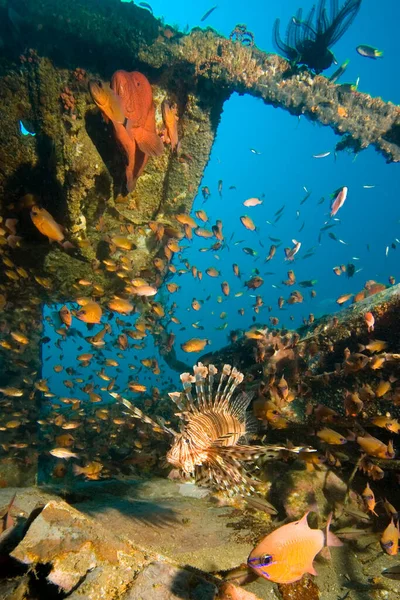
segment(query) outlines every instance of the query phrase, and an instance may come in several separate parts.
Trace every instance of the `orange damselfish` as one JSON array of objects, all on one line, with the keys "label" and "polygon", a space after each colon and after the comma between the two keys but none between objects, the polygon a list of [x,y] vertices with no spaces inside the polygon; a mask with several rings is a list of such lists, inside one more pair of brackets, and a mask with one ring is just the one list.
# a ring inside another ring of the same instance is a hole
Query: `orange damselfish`
[{"label": "orange damselfish", "polygon": [[317,575],[313,565],[313,561],[316,555],[323,549],[324,545],[331,546],[341,546],[342,544],[338,538],[329,531],[330,516],[327,523],[326,533],[320,530],[310,528],[307,521],[308,511],[300,520],[281,526],[262,540],[250,554],[247,563],[258,575],[276,583],[292,583],[301,579],[305,573]]},{"label": "orange damselfish", "polygon": [[52,216],[47,210],[36,205],[34,205],[31,210],[31,218],[33,223],[40,232],[44,235],[48,237],[49,241],[53,241],[62,242],[64,238],[63,228],[56,222]]}]

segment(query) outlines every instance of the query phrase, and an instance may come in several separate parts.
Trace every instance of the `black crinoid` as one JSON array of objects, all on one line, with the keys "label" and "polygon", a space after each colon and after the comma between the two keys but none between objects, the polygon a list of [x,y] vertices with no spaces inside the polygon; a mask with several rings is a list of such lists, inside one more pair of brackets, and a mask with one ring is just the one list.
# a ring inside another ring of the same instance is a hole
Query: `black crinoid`
[{"label": "black crinoid", "polygon": [[327,15],[326,0],[319,0],[318,5],[312,7],[307,19],[303,20],[301,7],[289,23],[286,34],[286,38],[283,42],[279,34],[280,23],[279,18],[275,21],[273,33],[274,42],[279,51],[293,63],[306,65],[317,73],[329,68],[335,60],[334,56],[330,49],[341,37],[349,27],[359,10],[362,0],[347,0],[339,11],[339,0],[330,0],[330,16]]}]

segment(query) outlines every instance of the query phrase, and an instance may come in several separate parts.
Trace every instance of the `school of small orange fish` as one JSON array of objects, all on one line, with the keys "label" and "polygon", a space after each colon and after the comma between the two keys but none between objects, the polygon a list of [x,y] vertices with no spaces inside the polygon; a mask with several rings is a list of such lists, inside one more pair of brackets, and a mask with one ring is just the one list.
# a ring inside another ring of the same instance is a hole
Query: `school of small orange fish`
[{"label": "school of small orange fish", "polygon": [[[132,225],[121,225],[120,235],[105,236],[111,255],[93,267],[118,277],[124,286],[120,295],[105,299],[103,288],[89,280],[77,280],[71,299],[48,320],[56,340],[53,348],[60,350],[59,362],[52,368],[63,380],[66,396],[55,395],[48,380],[43,378],[24,361],[24,351],[29,347],[32,325],[22,321],[18,328],[10,329],[4,320],[0,325],[0,344],[21,370],[20,383],[0,388],[1,462],[15,460],[29,465],[31,447],[47,455],[51,479],[61,480],[72,475],[93,480],[130,473],[131,466],[149,474],[160,456],[146,422],[151,425],[159,443],[166,431],[177,436],[170,426],[174,419],[172,407],[167,408],[159,388],[148,389],[137,373],[124,390],[119,386],[120,362],[133,350],[143,350],[145,337],[156,333],[164,354],[174,351],[175,336],[169,324],[181,324],[175,314],[178,303],[155,299],[167,274],[188,274],[201,281],[203,273],[181,256],[182,268],[177,268],[183,237],[190,241],[194,235],[211,241],[210,251],[223,250],[226,244],[221,220],[207,229],[208,216],[204,210],[197,210],[194,217],[183,213],[175,214],[176,227],[155,221],[142,228],[144,236],[153,236],[161,251],[154,260],[155,278],[132,277],[131,241]],[[275,330],[280,318],[271,315],[269,328],[252,327],[245,332],[241,342],[251,344],[254,364],[262,367],[264,383],[258,385],[251,409],[266,431],[287,430],[300,419],[292,402],[302,400],[303,417],[312,425],[303,448],[291,454],[291,445],[279,450],[278,460],[301,460],[309,471],[322,468],[344,469],[351,456],[357,456],[356,468],[365,475],[365,489],[359,494],[360,510],[352,513],[356,522],[388,522],[379,534],[382,550],[393,557],[399,550],[399,513],[388,498],[375,499],[374,484],[385,476],[385,466],[396,457],[396,437],[400,432],[400,422],[390,414],[400,403],[400,387],[396,386],[397,378],[388,373],[400,361],[400,355],[390,351],[387,341],[373,338],[376,314],[365,310],[362,325],[368,341],[354,352],[345,347],[342,358],[331,372],[318,372],[313,362],[319,350],[317,341],[303,341],[298,333]],[[156,131],[151,84],[142,73],[117,71],[110,84],[90,83],[90,94],[106,119],[110,121],[127,159],[126,188],[132,191],[149,158],[165,151],[164,144],[179,154],[178,108],[166,98],[162,106],[165,128],[161,138]],[[312,561],[325,545],[340,545],[339,539],[329,532],[330,520],[325,534],[308,526],[307,517],[284,525],[266,537],[250,554],[247,565],[260,576],[278,583],[296,582],[306,573],[316,574]],[[15,252],[22,240],[18,217],[0,221],[1,259],[8,284],[1,287],[0,304],[2,310],[12,303],[12,286],[31,278],[33,273],[18,264]],[[29,214],[33,224],[43,237],[62,246],[65,253],[71,250],[67,232],[30,193],[22,198],[19,210]],[[312,402],[312,387],[315,382],[325,385],[337,377],[348,387],[340,400],[338,410]],[[87,324],[87,334],[79,341],[78,370],[67,365],[61,348],[73,329],[75,320]],[[246,432],[244,419],[237,421],[234,440],[227,424],[223,441],[215,432],[215,443],[227,458],[229,449],[236,462],[245,459],[238,439]],[[202,416],[195,421],[194,446],[206,411],[217,412],[218,399],[201,400],[203,392],[198,390],[198,404],[193,406],[187,385],[184,389],[193,414]],[[356,303],[385,289],[386,285],[370,280],[358,294],[346,294],[336,299],[339,306],[351,300]],[[181,344],[183,352],[200,355],[211,340],[194,336]],[[348,187],[341,187],[332,198],[330,217],[334,218],[348,197]],[[284,249],[283,258],[292,265],[301,249],[301,242],[293,238],[292,246]],[[159,361],[155,356],[142,359],[140,365],[162,379]],[[39,393],[50,401],[46,414],[35,420],[35,399]],[[294,289],[288,298],[279,297],[278,307],[303,302],[303,293]],[[260,288],[265,281],[257,273],[244,283],[248,291]],[[355,538],[363,532],[356,527],[341,531],[342,540]],[[249,215],[242,215],[241,222],[246,230],[255,231],[257,226]],[[33,275],[45,291],[52,284],[45,276]],[[294,267],[283,284],[290,287],[297,284]],[[113,344],[118,358],[105,358],[102,351]],[[262,203],[261,198],[250,198],[242,202],[247,209]],[[204,273],[210,278],[222,278],[219,270],[211,266]],[[168,281],[165,286],[169,294],[177,293],[180,285]],[[273,261],[278,247],[274,242],[264,261]],[[221,292],[226,298],[231,293],[228,281],[221,281]],[[264,305],[263,295],[255,296],[254,313]],[[220,474],[221,487],[229,487],[229,472]],[[179,452],[170,463],[185,471]],[[135,397],[124,405],[135,414],[126,413],[122,400],[124,393]],[[341,264],[332,269],[338,277],[350,267]],[[201,311],[203,302],[193,298],[190,309]],[[164,419],[156,422],[145,414],[151,410],[153,415],[162,412]],[[225,424],[233,419],[227,402],[224,406]],[[90,366],[95,370],[89,381],[81,371]],[[315,296],[313,280],[302,283]],[[86,395],[84,401],[72,395],[77,388]],[[385,441],[370,434],[367,430],[381,431]],[[241,277],[239,264],[232,265],[235,277]],[[205,200],[211,195],[206,185],[201,189]],[[238,332],[230,332],[230,342],[239,340]],[[313,325],[313,314],[304,319],[305,325]],[[338,327],[338,318],[333,316],[329,327]],[[361,383],[359,375],[368,373],[368,382]],[[41,441],[36,440],[35,427],[39,424]],[[39,297],[31,299],[33,307],[42,303]],[[212,478],[214,487],[219,477],[217,468]],[[252,378],[244,376],[244,383],[252,387]],[[255,250],[243,248],[245,253],[254,256]],[[190,385],[199,379],[181,379]],[[344,444],[352,448],[347,455],[343,450]],[[103,403],[113,395],[117,402]],[[138,397],[141,410],[133,407]],[[110,447],[115,448],[114,458],[110,458]],[[129,369],[138,370],[132,359]],[[92,447],[86,445],[90,435]],[[391,275],[388,283],[396,283]]]}]

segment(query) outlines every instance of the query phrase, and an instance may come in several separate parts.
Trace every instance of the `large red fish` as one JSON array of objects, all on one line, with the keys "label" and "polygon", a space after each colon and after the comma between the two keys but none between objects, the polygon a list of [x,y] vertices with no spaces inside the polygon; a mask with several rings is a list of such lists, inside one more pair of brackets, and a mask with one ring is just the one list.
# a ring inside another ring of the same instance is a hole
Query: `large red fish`
[{"label": "large red fish", "polygon": [[150,156],[159,156],[163,151],[163,145],[161,140],[156,131],[155,122],[155,109],[153,101],[152,88],[147,78],[142,74],[136,71],[129,73],[125,71],[118,71],[112,76],[111,83],[111,89],[121,98],[123,110],[125,115],[128,120],[126,128],[129,133],[134,139],[143,153]]},{"label": "large red fish", "polygon": [[[96,103],[105,115],[112,121],[117,139],[124,151],[127,159],[126,170],[126,184],[128,192],[133,190],[138,179],[142,173],[150,156],[160,156],[163,151],[163,144],[156,131],[155,114],[155,107],[153,101],[152,88],[147,78],[139,72],[128,72],[120,70],[114,73],[111,80],[111,89],[97,86],[92,83],[90,90]],[[124,120],[120,115],[122,109]]]},{"label": "large red fish", "polygon": [[342,545],[339,539],[329,531],[330,516],[327,523],[326,533],[320,530],[310,528],[307,521],[308,511],[300,520],[286,524],[276,530],[263,539],[249,555],[248,564],[258,575],[277,583],[290,583],[300,580],[305,573],[317,575],[313,565],[313,561],[316,555],[323,549],[324,545],[331,546],[338,546]]}]

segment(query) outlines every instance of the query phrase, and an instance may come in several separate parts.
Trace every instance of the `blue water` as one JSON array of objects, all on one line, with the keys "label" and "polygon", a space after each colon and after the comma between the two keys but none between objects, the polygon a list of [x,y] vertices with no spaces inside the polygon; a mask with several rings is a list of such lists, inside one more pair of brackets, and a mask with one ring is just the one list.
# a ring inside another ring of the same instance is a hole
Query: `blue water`
[{"label": "blue water", "polygon": [[[200,190],[191,213],[204,208],[210,220],[209,227],[218,219],[222,220],[226,247],[218,251],[199,252],[200,248],[209,247],[215,242],[193,236],[193,241],[182,240],[185,249],[180,255],[203,272],[203,280],[193,279],[191,272],[171,278],[180,286],[179,292],[171,295],[163,290],[178,307],[175,314],[181,323],[167,325],[176,335],[175,349],[179,358],[191,366],[201,354],[186,354],[179,346],[192,337],[207,338],[211,343],[206,350],[216,350],[227,344],[229,332],[234,329],[247,330],[256,322],[268,324],[270,316],[279,318],[279,326],[297,328],[311,312],[316,317],[339,310],[336,300],[341,294],[360,291],[367,280],[372,279],[387,284],[390,274],[399,279],[399,266],[400,212],[398,204],[399,165],[387,163],[372,147],[356,155],[341,152],[335,159],[334,150],[339,138],[329,129],[265,105],[260,100],[234,95],[226,103],[211,156],[201,184],[210,187],[211,197],[205,202]],[[400,17],[400,4],[394,0],[382,1],[364,0],[361,9],[350,28],[333,49],[339,64],[350,58],[350,64],[341,82],[354,82],[359,76],[359,90],[395,103],[400,101],[398,70],[397,24]],[[151,3],[155,16],[164,17],[165,22],[179,27],[210,26],[227,36],[237,23],[245,23],[254,34],[256,45],[266,51],[275,52],[272,42],[272,29],[275,18],[280,16],[282,37],[289,20],[301,5],[307,14],[313,3],[307,0],[288,0],[283,3],[223,1],[204,23],[200,24],[201,17],[212,5],[211,1],[191,3],[181,0],[170,3],[155,0]],[[137,376],[138,381],[161,388],[171,387],[170,377],[176,383],[177,375],[163,362],[149,337],[143,351],[131,350],[121,362],[118,383],[122,390],[129,375]],[[319,230],[329,219],[330,195],[344,184],[349,190],[346,202],[339,212],[332,232],[345,243],[332,240],[326,231],[318,242]],[[289,269],[294,269],[297,281],[316,279],[316,298],[311,298],[309,289],[281,285]],[[354,49],[360,44],[372,45],[384,51],[384,58],[376,61],[359,56]],[[49,368],[58,363],[55,356],[44,363],[45,374],[50,374],[55,393],[65,394],[61,378]],[[294,289],[301,290],[305,302],[278,309],[277,302],[279,295],[287,299]],[[157,377],[140,365],[140,358],[157,356],[162,374]],[[91,350],[83,340],[69,339],[62,352],[73,362],[78,342],[83,347],[82,352]],[[285,262],[283,248],[292,245],[291,239],[298,239],[302,245],[294,263]],[[358,272],[351,279],[333,274],[334,265],[353,263]],[[247,290],[243,283],[255,274],[257,268],[265,283],[257,290]],[[271,244],[270,236],[282,240],[273,261],[264,263]],[[246,230],[240,222],[240,216],[248,214],[259,228],[254,232]],[[264,203],[254,208],[243,207],[243,201],[253,196],[262,197]],[[252,308],[257,294],[262,295],[264,306],[257,315]],[[214,279],[204,273],[208,266],[221,270],[221,277]],[[267,224],[284,204],[283,216],[275,225]],[[222,296],[221,281],[228,281],[231,289],[229,297]],[[191,309],[192,298],[204,302],[200,311]],[[242,247],[250,247],[257,252],[257,257],[245,256]],[[232,263],[238,263],[242,279],[234,277]],[[44,350],[44,359],[54,352],[50,343]],[[218,180],[223,180],[222,199],[217,192]],[[174,263],[178,270],[185,268],[176,255]],[[331,152],[327,158],[315,159],[312,155]],[[115,357],[116,350],[109,346],[105,355]],[[139,371],[127,371],[127,363],[136,365]],[[300,206],[307,189],[311,194],[309,199]],[[303,257],[313,247],[314,253],[309,259]],[[329,75],[337,68],[334,66],[323,74]],[[119,328],[113,324],[113,340]],[[192,323],[197,323],[205,329],[195,329]],[[79,325],[83,332],[88,335],[84,325]],[[237,314],[244,307],[244,317]],[[125,319],[132,324],[136,317]]]}]

